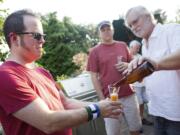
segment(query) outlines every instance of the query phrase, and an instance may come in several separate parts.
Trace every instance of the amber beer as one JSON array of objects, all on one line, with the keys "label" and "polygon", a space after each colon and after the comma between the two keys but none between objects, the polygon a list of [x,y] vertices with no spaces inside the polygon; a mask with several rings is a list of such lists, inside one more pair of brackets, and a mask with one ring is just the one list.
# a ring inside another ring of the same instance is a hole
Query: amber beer
[{"label": "amber beer", "polygon": [[147,61],[145,61],[136,68],[129,74],[124,76],[121,80],[118,81],[113,84],[114,87],[117,87],[123,84],[130,84],[135,82],[138,81],[142,80],[143,78],[153,73],[155,69],[154,69],[153,65],[149,62]]},{"label": "amber beer", "polygon": [[117,101],[118,99],[118,93],[111,93],[110,97],[111,99],[111,101]]}]

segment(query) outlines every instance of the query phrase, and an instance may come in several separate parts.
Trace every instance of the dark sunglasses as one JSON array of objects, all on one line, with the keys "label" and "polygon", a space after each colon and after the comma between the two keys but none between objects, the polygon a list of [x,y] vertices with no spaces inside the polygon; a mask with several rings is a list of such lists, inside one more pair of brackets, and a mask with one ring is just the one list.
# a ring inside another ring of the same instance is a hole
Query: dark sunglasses
[{"label": "dark sunglasses", "polygon": [[31,34],[33,38],[37,40],[38,41],[40,41],[42,38],[42,36],[44,40],[46,35],[47,34],[42,34],[34,32],[20,32],[15,34],[22,35],[27,34]]}]

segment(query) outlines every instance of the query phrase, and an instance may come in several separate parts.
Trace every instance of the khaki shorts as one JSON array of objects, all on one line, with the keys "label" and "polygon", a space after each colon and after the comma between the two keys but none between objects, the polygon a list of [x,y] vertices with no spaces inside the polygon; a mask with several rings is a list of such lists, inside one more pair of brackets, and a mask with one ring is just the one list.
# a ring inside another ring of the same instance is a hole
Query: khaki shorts
[{"label": "khaki shorts", "polygon": [[105,127],[106,129],[107,135],[127,135],[128,129],[131,131],[139,131],[142,127],[141,119],[139,114],[139,107],[137,99],[137,98],[134,94],[127,97],[119,99],[121,102],[123,106],[123,111],[124,113],[119,116],[119,119],[115,119],[107,118],[104,119],[105,123]]}]

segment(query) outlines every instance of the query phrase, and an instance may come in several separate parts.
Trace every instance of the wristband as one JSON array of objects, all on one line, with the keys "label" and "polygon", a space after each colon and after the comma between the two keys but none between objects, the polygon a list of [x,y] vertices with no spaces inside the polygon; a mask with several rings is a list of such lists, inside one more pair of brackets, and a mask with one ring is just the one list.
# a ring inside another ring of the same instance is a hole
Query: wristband
[{"label": "wristband", "polygon": [[100,115],[100,110],[97,104],[91,104],[85,107],[85,108],[88,114],[88,121],[93,120],[99,117]]}]

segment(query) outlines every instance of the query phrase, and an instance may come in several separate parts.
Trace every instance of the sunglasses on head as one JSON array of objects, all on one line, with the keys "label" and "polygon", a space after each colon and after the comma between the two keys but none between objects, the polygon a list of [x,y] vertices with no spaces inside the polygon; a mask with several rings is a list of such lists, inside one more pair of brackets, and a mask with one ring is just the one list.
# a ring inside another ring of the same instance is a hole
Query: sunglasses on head
[{"label": "sunglasses on head", "polygon": [[27,34],[31,34],[33,38],[37,40],[38,41],[40,41],[42,38],[43,36],[43,40],[45,38],[46,34],[42,34],[34,32],[20,32],[15,34],[22,35]]}]

